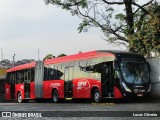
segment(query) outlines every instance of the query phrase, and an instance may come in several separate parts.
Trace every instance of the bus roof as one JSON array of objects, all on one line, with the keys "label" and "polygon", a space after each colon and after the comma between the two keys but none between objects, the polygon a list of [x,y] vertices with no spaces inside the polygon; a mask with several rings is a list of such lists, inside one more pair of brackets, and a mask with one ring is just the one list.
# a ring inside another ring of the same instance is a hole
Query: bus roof
[{"label": "bus roof", "polygon": [[124,54],[129,54],[132,55],[130,54],[135,55],[139,55],[139,54],[132,52],[127,51],[113,50],[97,50],[97,52],[101,52],[115,54],[113,55]]},{"label": "bus roof", "polygon": [[88,52],[80,53],[76,54],[67,56],[55,58],[46,60],[45,63],[45,65],[51,64],[55,63],[66,62],[77,60],[81,60],[91,58],[105,56],[110,56],[114,58],[115,58],[114,54],[110,52],[106,52],[102,51],[104,52],[98,51],[92,51]]},{"label": "bus roof", "polygon": [[11,72],[25,69],[29,68],[33,68],[36,64],[36,62],[31,62],[33,63],[29,63],[21,65],[8,69],[7,72]]},{"label": "bus roof", "polygon": [[142,56],[136,53],[132,52],[123,51],[115,50],[96,50],[98,51],[93,51],[81,53],[67,56],[55,58],[46,60],[45,63],[45,65],[51,64],[55,63],[66,62],[77,60],[81,60],[91,58],[105,56],[109,56],[114,58],[112,59],[116,59],[118,55],[119,56],[127,56],[125,57],[129,56],[142,57]]},{"label": "bus roof", "polygon": [[[115,50],[109,50],[111,51],[103,50],[96,50],[98,51],[93,51],[81,53],[76,54],[62,57],[59,57],[51,59],[45,60],[44,64],[47,65],[56,63],[67,62],[77,60],[81,60],[91,58],[105,56],[109,56],[114,58],[112,59],[115,59],[117,55],[134,55],[138,56],[136,55],[140,56],[141,55],[131,52],[127,52]],[[7,72],[10,72],[19,70],[28,69],[26,68],[31,68],[35,67],[36,63],[37,62],[31,62],[33,63],[29,63],[21,65],[8,69]]]}]

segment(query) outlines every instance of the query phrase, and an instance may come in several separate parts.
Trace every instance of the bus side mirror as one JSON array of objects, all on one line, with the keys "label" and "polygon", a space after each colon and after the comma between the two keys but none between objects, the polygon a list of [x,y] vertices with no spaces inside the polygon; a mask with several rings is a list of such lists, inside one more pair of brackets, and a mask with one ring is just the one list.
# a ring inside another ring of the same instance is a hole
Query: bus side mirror
[{"label": "bus side mirror", "polygon": [[113,63],[113,68],[118,71],[119,71],[118,63],[119,62],[115,61]]},{"label": "bus side mirror", "polygon": [[148,62],[146,62],[148,70],[150,71],[148,72],[151,72],[151,68]]}]

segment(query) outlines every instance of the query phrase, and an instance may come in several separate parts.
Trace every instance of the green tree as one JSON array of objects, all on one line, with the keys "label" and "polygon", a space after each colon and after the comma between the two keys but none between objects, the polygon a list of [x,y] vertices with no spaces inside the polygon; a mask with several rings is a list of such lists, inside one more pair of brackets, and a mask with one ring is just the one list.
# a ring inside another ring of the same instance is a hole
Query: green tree
[{"label": "green tree", "polygon": [[[87,0],[45,0],[46,4],[50,4],[57,5],[68,11],[70,11],[72,15],[76,15],[83,20],[82,21],[81,23],[80,23],[78,28],[79,32],[86,31],[89,29],[87,28],[95,27],[100,28],[100,30],[104,33],[105,37],[104,39],[110,43],[114,43],[118,45],[125,45],[131,51],[141,52],[138,50],[134,47],[135,42],[134,35],[138,35],[139,32],[143,30],[145,22],[146,24],[147,23],[146,18],[149,19],[149,17],[154,18],[155,18],[155,16],[153,12],[147,9],[149,5],[150,7],[155,0],[151,0],[147,1],[143,4],[139,4],[139,0]],[[140,44],[138,45],[139,49],[143,49],[146,44]],[[146,31],[148,33],[142,33],[146,35],[144,36],[149,36],[148,32]],[[153,50],[157,52],[157,48],[152,48]],[[141,41],[137,39],[138,43],[142,42]],[[145,52],[142,53],[146,54]]]},{"label": "green tree", "polygon": [[47,54],[44,58],[43,60],[46,60],[51,59],[56,57],[52,55],[54,54]]},{"label": "green tree", "polygon": [[68,56],[66,54],[62,53],[63,54],[59,54],[58,57]]},{"label": "green tree", "polygon": [[[148,56],[146,57],[150,57],[152,54],[150,53],[153,53],[157,55],[158,56],[160,52],[160,11],[160,7],[157,2],[154,3],[147,7],[147,10],[153,13],[154,16],[152,16],[146,15],[145,18],[141,24],[142,24],[141,28],[133,35],[131,36],[130,47],[135,50],[133,51],[140,52],[138,53]],[[140,14],[142,15],[143,13],[141,10]],[[137,23],[138,25],[138,22],[135,22],[135,27]]]}]

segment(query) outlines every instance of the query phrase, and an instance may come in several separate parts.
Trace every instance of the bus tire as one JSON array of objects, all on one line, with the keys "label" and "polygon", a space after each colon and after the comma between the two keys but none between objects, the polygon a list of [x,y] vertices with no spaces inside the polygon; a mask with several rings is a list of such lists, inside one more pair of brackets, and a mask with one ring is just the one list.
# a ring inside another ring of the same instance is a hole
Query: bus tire
[{"label": "bus tire", "polygon": [[21,92],[18,92],[17,101],[18,103],[22,103],[23,102],[22,97],[22,96]]},{"label": "bus tire", "polygon": [[52,95],[52,101],[55,103],[59,102],[59,98],[58,91],[57,90],[53,90]]},{"label": "bus tire", "polygon": [[95,89],[92,94],[92,101],[96,103],[99,103],[101,100],[100,93],[98,89]]}]

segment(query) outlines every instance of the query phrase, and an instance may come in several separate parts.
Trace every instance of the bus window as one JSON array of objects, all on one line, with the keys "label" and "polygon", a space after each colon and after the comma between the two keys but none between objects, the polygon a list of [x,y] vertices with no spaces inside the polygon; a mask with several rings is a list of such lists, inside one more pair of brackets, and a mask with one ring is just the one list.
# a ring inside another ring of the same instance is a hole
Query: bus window
[{"label": "bus window", "polygon": [[74,70],[73,79],[77,78],[79,73],[78,70],[79,72],[79,61],[75,61],[74,68],[73,67]]},{"label": "bus window", "polygon": [[31,81],[31,69],[28,69],[28,80]]},{"label": "bus window", "polygon": [[10,79],[10,82],[13,86],[16,82],[16,76],[15,72],[12,72],[9,79]]},{"label": "bus window", "polygon": [[103,61],[105,62],[110,61],[114,61],[114,58],[110,56],[106,57],[103,57]]},{"label": "bus window", "polygon": [[31,82],[35,81],[34,80],[34,68],[31,68]]},{"label": "bus window", "polygon": [[57,69],[58,65],[56,64],[55,63],[55,67],[52,71],[52,74],[53,80],[57,80],[58,76],[57,72],[58,74]]},{"label": "bus window", "polygon": [[103,62],[102,64],[103,60],[102,58],[92,58],[94,59],[89,59],[87,62],[88,71],[90,72],[90,77],[94,79],[101,80],[101,71],[102,73],[101,69]]},{"label": "bus window", "polygon": [[87,69],[87,60],[83,60],[85,61],[80,61],[79,63],[78,76],[78,77],[83,78],[89,78],[89,73]]},{"label": "bus window", "polygon": [[64,79],[64,65],[63,64],[59,64],[57,68],[57,79],[62,80]]},{"label": "bus window", "polygon": [[31,75],[30,71],[31,73],[30,69],[26,69],[25,71],[24,69],[24,80],[28,81],[29,83],[31,80]]},{"label": "bus window", "polygon": [[6,79],[6,83],[9,84],[10,84],[10,79],[11,73],[7,73]]},{"label": "bus window", "polygon": [[57,76],[57,72],[56,69],[57,71],[57,66],[55,65],[50,65],[48,69],[48,80],[56,80]]},{"label": "bus window", "polygon": [[45,65],[44,68],[44,81],[48,80],[48,69]]},{"label": "bus window", "polygon": [[27,73],[25,69],[24,74],[24,80],[27,80]]},{"label": "bus window", "polygon": [[18,84],[23,83],[24,78],[23,71],[17,71],[17,82]]}]

